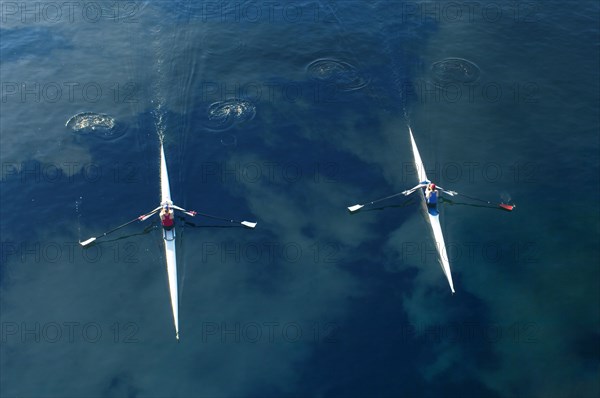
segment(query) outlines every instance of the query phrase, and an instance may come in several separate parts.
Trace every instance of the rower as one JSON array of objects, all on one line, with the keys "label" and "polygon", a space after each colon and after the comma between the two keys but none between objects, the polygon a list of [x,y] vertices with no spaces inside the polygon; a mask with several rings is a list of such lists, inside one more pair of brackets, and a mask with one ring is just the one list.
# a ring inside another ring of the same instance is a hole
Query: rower
[{"label": "rower", "polygon": [[160,212],[160,217],[162,225],[165,230],[170,230],[173,228],[174,224],[174,212],[172,207],[171,207],[169,202],[165,202]]},{"label": "rower", "polygon": [[432,207],[433,208],[437,207],[438,197],[438,191],[434,183],[430,183],[427,187],[425,191],[425,197],[428,207]]}]

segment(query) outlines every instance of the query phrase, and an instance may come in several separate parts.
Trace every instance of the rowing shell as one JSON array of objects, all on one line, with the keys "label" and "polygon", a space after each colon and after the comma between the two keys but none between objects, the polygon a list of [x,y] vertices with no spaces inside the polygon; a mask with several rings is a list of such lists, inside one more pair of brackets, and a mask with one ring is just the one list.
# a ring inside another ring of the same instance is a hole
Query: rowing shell
[{"label": "rowing shell", "polygon": [[[452,278],[450,266],[448,259],[447,252],[441,227],[439,217],[439,211],[435,208],[428,208],[425,197],[425,188],[419,189],[423,207],[427,214],[427,218],[431,227],[436,245],[439,261],[443,271],[446,276],[452,292],[455,293]],[[425,168],[420,156],[412,131],[409,127],[411,141],[415,164],[418,176],[419,183],[430,182],[426,175]]]},{"label": "rowing shell", "polygon": [[[127,222],[100,235],[79,242],[82,247],[86,247],[99,239],[117,231],[133,223],[146,220],[163,209],[169,208],[180,211],[192,217],[199,214],[205,217],[219,220],[240,225],[247,228],[254,229],[258,223],[247,221],[240,221],[233,219],[214,216],[184,209],[172,204],[171,197],[169,179],[163,144],[161,141],[160,152],[161,159],[160,166],[161,202],[160,206],[149,212],[139,216]],[[168,229],[163,227],[163,236],[165,251],[165,256],[173,318],[176,335],[176,339],[179,340],[178,303],[178,288],[177,275],[176,252],[176,234],[174,226]]]},{"label": "rowing shell", "polygon": [[[177,269],[176,258],[175,235],[175,228],[168,230],[163,229],[163,236],[167,270],[171,301],[176,337],[179,341],[178,308],[178,292]],[[165,203],[165,202],[172,206],[168,173],[163,146],[161,142],[161,205]]]}]

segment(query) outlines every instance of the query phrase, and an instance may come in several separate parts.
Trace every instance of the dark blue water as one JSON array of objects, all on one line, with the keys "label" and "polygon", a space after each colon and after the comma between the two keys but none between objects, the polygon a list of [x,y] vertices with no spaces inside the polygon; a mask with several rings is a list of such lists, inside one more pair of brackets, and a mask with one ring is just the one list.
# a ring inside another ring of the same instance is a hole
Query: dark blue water
[{"label": "dark blue water", "polygon": [[[8,397],[320,396],[593,397],[600,395],[600,336],[598,248],[599,227],[599,7],[597,2],[503,2],[301,1],[282,4],[265,2],[166,2],[18,3],[0,2],[1,158],[1,395]],[[254,231],[200,216],[177,220],[180,342],[175,341],[160,230],[152,219],[115,232],[84,251],[77,243],[155,208],[159,200],[159,136],[164,138],[173,200],[182,207],[259,224]],[[490,201],[517,203],[512,214],[461,196],[446,199],[439,207],[457,294],[452,295],[436,258],[430,231],[415,198],[397,197],[350,216],[345,207],[395,193],[416,185],[407,125],[411,126],[430,178],[443,187]]]}]

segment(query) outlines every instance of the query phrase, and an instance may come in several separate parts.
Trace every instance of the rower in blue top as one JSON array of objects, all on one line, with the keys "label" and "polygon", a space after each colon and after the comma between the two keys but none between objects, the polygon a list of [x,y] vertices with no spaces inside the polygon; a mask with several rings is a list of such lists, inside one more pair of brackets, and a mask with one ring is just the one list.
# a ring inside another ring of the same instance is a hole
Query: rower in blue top
[{"label": "rower in blue top", "polygon": [[439,215],[438,204],[439,195],[439,191],[445,192],[453,196],[454,192],[452,191],[446,191],[442,188],[438,188],[435,184],[429,181],[422,181],[421,183],[409,190],[401,192],[406,196],[412,193],[418,189],[422,189],[423,194],[427,205],[427,211],[433,216]]},{"label": "rower in blue top", "polygon": [[437,208],[438,198],[438,191],[434,183],[429,183],[425,189],[425,199],[427,204],[428,212],[434,215],[440,214]]}]

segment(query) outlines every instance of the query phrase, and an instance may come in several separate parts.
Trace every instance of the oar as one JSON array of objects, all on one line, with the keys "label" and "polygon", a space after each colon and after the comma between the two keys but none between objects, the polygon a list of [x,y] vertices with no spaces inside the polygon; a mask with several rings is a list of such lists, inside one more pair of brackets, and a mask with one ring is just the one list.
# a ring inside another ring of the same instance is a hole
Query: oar
[{"label": "oar", "polygon": [[402,195],[408,196],[421,187],[421,185],[419,185],[411,189],[403,191],[389,196],[378,199],[375,200],[364,204],[358,204],[351,206],[347,207],[350,212],[355,212],[366,206],[367,206],[386,200],[397,196]]},{"label": "oar", "polygon": [[180,207],[173,205],[172,207],[183,212],[188,215],[193,216],[200,215],[209,218],[225,221],[232,223],[237,223],[249,228],[254,228],[257,224],[256,222],[240,221],[237,220],[220,217],[194,211],[189,211]]},{"label": "oar", "polygon": [[257,224],[256,222],[240,221],[232,219],[225,218],[197,212],[192,213],[196,214],[209,218],[225,221],[232,223],[237,223],[249,228],[255,228]]},{"label": "oar", "polygon": [[497,203],[478,198],[473,197],[460,193],[453,191],[447,191],[440,188],[442,191],[450,195],[450,196],[454,196],[458,195],[463,196],[469,199],[485,203],[491,205],[496,206],[504,210],[508,211],[512,211],[516,206],[517,205],[513,205],[501,203]]},{"label": "oar", "polygon": [[96,240],[109,234],[125,227],[137,221],[144,221],[151,216],[157,212],[161,208],[159,207],[150,212],[140,216],[127,222],[100,235],[96,237],[92,237],[82,242],[78,242],[84,247],[88,245]]}]

